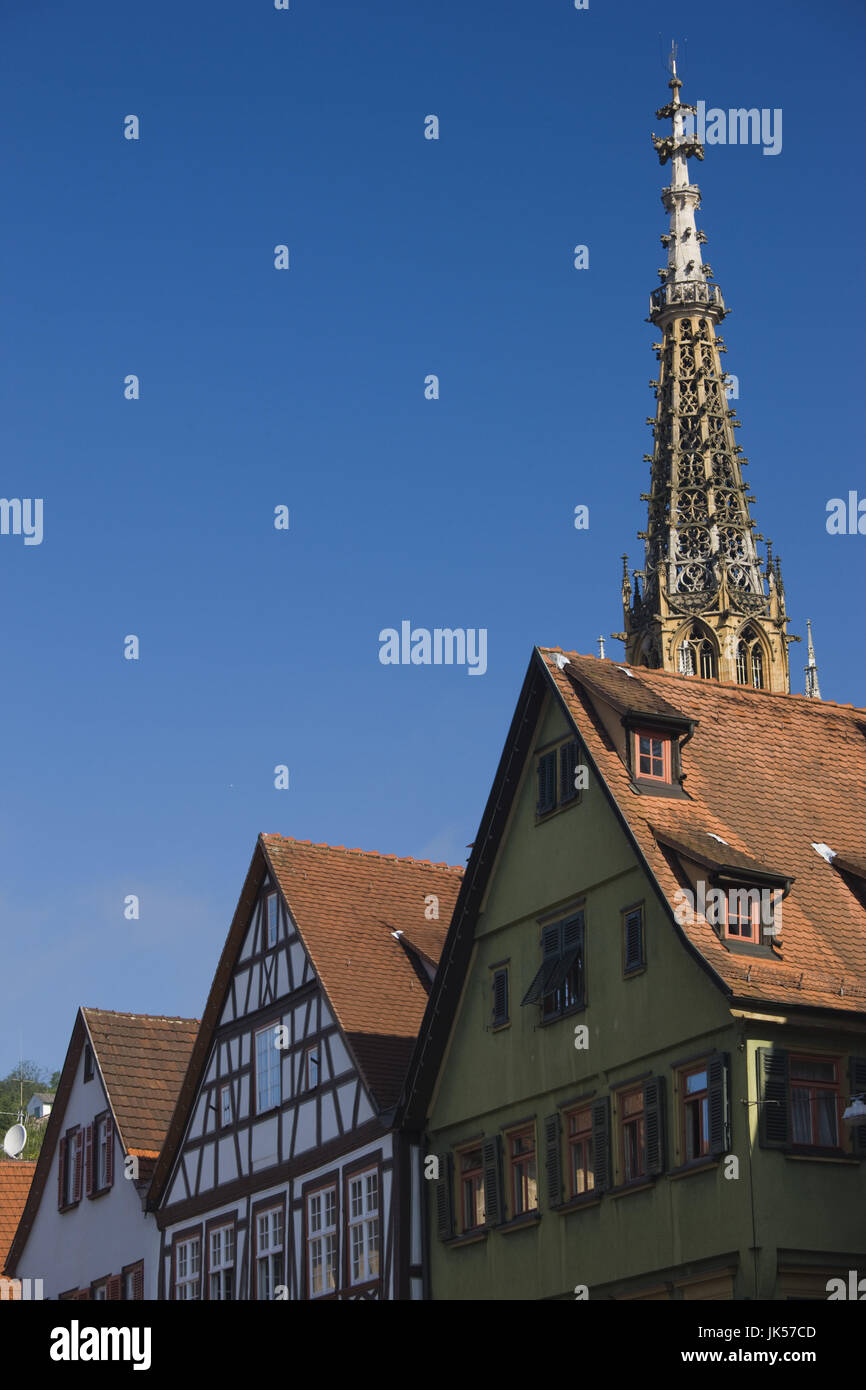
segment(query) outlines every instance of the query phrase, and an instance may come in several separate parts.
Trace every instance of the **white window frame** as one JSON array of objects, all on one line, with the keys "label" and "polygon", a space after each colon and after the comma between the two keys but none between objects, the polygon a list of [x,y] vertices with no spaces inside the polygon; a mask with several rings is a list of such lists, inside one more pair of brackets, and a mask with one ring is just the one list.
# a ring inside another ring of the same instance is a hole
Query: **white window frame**
[{"label": "white window frame", "polygon": [[220,1089],[220,1126],[225,1127],[231,1124],[232,1113],[231,1102],[231,1085],[222,1085]]},{"label": "white window frame", "polygon": [[[265,915],[266,949],[271,949],[277,944],[279,925],[277,895],[275,891],[267,894],[265,904]],[[272,918],[272,907],[273,909],[273,921]]]},{"label": "white window frame", "polygon": [[95,1142],[96,1172],[95,1191],[101,1191],[107,1186],[108,1162],[108,1146],[107,1142],[108,1116],[104,1115],[98,1121],[94,1138]]},{"label": "white window frame", "polygon": [[308,1091],[317,1089],[319,1084],[321,1065],[321,1044],[315,1044],[306,1048],[304,1056],[304,1089]]},{"label": "white window frame", "polygon": [[282,1206],[276,1206],[256,1213],[256,1253],[255,1286],[257,1300],[272,1300],[277,1286],[281,1281],[284,1252],[284,1214]]},{"label": "white window frame", "polygon": [[107,1287],[107,1281],[106,1281],[94,1286],[92,1294],[92,1300],[97,1301],[107,1301],[108,1296]]},{"label": "white window frame", "polygon": [[211,1301],[233,1301],[235,1297],[234,1279],[235,1267],[235,1230],[233,1222],[210,1229],[209,1236],[208,1294]]},{"label": "white window frame", "polygon": [[339,1257],[337,1223],[337,1186],[332,1184],[307,1195],[307,1262],[308,1290],[310,1299],[323,1297],[336,1291],[338,1277]]},{"label": "white window frame", "polygon": [[175,1301],[199,1300],[201,1296],[200,1288],[201,1270],[201,1235],[193,1235],[178,1241],[175,1256]]},{"label": "white window frame", "polygon": [[[255,1032],[256,1082],[256,1113],[260,1114],[280,1106],[282,1097],[281,1088],[281,1052],[276,1046],[275,1024]],[[260,1048],[260,1040],[267,1036],[268,1042],[264,1049]]]},{"label": "white window frame", "polygon": [[[380,1180],[378,1166],[348,1176],[347,1232],[348,1238],[349,1277],[352,1285],[365,1284],[379,1278],[380,1260]],[[375,1187],[375,1204],[371,1198],[371,1178]]]}]

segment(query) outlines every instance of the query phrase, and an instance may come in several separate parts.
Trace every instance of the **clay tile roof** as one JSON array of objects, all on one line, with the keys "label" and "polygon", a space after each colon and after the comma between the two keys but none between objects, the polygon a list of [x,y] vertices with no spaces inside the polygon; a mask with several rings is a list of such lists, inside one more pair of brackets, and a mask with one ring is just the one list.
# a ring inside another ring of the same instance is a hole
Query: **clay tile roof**
[{"label": "clay tile roof", "polygon": [[[409,944],[434,964],[438,962],[462,879],[462,868],[373,852],[320,845],[267,833],[260,837],[274,873],[323,986],[370,1088],[383,1109],[396,1101],[427,1002],[427,993],[403,946],[391,933],[402,932]],[[424,911],[429,895],[438,897],[438,919],[428,920]]]},{"label": "clay tile roof", "polygon": [[649,825],[658,842],[717,872],[739,872],[773,880],[781,884],[791,877],[788,873],[772,869],[727,843],[723,843],[720,837],[697,828],[678,826],[675,833],[663,826]]},{"label": "clay tile roof", "polygon": [[687,723],[690,717],[660,693],[633,676],[629,667],[606,660],[572,654],[568,657],[569,664],[564,668],[565,673],[592,692],[597,693],[621,713],[641,714]]},{"label": "clay tile roof", "polygon": [[87,1008],[81,1008],[124,1146],[128,1152],[155,1157],[161,1149],[198,1030],[198,1020],[139,1015]]},{"label": "clay tile roof", "polygon": [[0,1161],[0,1272],[4,1267],[7,1256],[24,1208],[36,1167],[36,1161],[16,1160]]},{"label": "clay tile roof", "polygon": [[[840,860],[861,861],[866,835],[866,710],[794,695],[778,694],[633,666],[631,679],[612,662],[571,653],[561,670],[549,648],[538,652],[650,870],[671,906],[679,883],[658,836],[660,831],[674,837],[713,832],[743,857],[795,880],[783,908],[780,959],[736,955],[725,948],[710,925],[701,919],[680,928],[737,998],[866,1012],[866,909],[840,873],[812,845],[819,842],[837,851]],[[647,798],[634,794],[626,767],[592,716],[591,706],[613,682],[641,688],[695,722],[695,731],[682,750],[688,798]]]}]

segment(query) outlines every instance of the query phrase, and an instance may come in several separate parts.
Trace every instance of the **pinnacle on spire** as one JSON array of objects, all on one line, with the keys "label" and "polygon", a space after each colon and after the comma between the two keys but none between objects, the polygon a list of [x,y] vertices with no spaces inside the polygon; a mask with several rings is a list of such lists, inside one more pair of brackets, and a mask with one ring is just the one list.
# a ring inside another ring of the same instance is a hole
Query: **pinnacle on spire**
[{"label": "pinnacle on spire", "polygon": [[811,620],[807,618],[807,639],[808,643],[807,654],[807,666],[805,667],[806,683],[805,693],[808,698],[821,699],[818,677],[818,669],[815,657],[811,624]]}]

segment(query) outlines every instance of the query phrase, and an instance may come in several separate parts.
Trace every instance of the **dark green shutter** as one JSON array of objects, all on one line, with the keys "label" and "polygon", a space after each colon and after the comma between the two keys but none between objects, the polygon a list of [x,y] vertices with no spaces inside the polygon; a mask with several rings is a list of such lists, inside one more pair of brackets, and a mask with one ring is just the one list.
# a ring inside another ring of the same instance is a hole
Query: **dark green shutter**
[{"label": "dark green shutter", "polygon": [[574,740],[562,746],[559,751],[560,759],[560,785],[559,798],[560,804],[564,804],[576,798],[578,794],[578,790],[575,785],[575,777],[578,765],[579,751],[578,741]]},{"label": "dark green shutter", "polygon": [[709,1151],[711,1155],[718,1156],[727,1152],[730,1145],[729,1099],[728,1094],[729,1055],[725,1053],[716,1053],[709,1058],[707,1064],[708,1086],[709,1140]]},{"label": "dark green shutter", "polygon": [[[851,1056],[849,1062],[849,1073],[851,1096],[861,1094],[866,1101],[866,1057],[859,1057]],[[851,1127],[854,1154],[859,1158],[866,1158],[866,1119],[861,1123]]]},{"label": "dark green shutter", "polygon": [[762,1147],[779,1148],[787,1147],[790,1141],[788,1054],[785,1050],[770,1048],[758,1048],[757,1053],[759,1099],[759,1142]]},{"label": "dark green shutter", "polygon": [[440,1159],[440,1177],[436,1184],[436,1208],[437,1234],[440,1239],[445,1240],[451,1238],[454,1233],[453,1187],[453,1157],[449,1154]]},{"label": "dark green shutter", "polygon": [[537,814],[542,815],[554,808],[556,803],[557,754],[555,750],[540,757],[538,765],[538,793]]},{"label": "dark green shutter", "polygon": [[501,1139],[498,1135],[484,1140],[482,1146],[482,1160],[485,1201],[485,1225],[491,1227],[500,1224],[504,1218],[501,1172]]},{"label": "dark green shutter", "polygon": [[646,1170],[649,1175],[658,1175],[665,1171],[665,1124],[664,1077],[653,1077],[646,1081],[643,1088],[645,1145],[646,1151]]},{"label": "dark green shutter", "polygon": [[547,1117],[544,1122],[545,1161],[546,1167],[548,1207],[553,1208],[559,1205],[562,1198],[561,1122],[559,1113]]},{"label": "dark green shutter", "polygon": [[595,1190],[602,1193],[611,1187],[610,1098],[605,1096],[592,1103],[592,1129]]},{"label": "dark green shutter", "polygon": [[542,932],[542,963],[523,999],[521,1006],[537,1002],[547,991],[547,982],[559,959],[561,950],[561,924],[557,923],[545,927]]},{"label": "dark green shutter", "polygon": [[625,940],[625,968],[627,972],[638,968],[643,965],[642,928],[642,909],[638,908],[629,912],[625,916],[624,926]]},{"label": "dark green shutter", "polygon": [[495,1027],[508,1021],[509,1013],[508,988],[508,971],[504,967],[493,972],[493,1023]]}]

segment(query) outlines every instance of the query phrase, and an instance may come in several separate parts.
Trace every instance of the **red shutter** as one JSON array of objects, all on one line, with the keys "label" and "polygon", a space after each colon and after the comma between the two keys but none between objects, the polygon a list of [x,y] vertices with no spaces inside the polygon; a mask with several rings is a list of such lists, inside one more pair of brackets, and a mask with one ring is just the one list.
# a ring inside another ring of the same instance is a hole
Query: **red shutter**
[{"label": "red shutter", "polygon": [[133,1298],[140,1301],[144,1299],[143,1288],[143,1262],[139,1262],[133,1273]]},{"label": "red shutter", "polygon": [[80,1301],[89,1301],[91,1298],[91,1293],[89,1287],[84,1289],[80,1289],[77,1294],[77,1299]]},{"label": "red shutter", "polygon": [[107,1301],[122,1300],[122,1275],[112,1275],[107,1282]]},{"label": "red shutter", "polygon": [[94,1155],[93,1151],[94,1137],[94,1126],[91,1122],[85,1129],[85,1190],[88,1197],[94,1192]]},{"label": "red shutter", "polygon": [[82,1194],[83,1162],[84,1155],[83,1146],[83,1134],[79,1126],[76,1132],[75,1168],[74,1175],[74,1201],[80,1202]]},{"label": "red shutter", "polygon": [[64,1207],[64,1192],[67,1158],[67,1138],[61,1137],[58,1148],[58,1208]]},{"label": "red shutter", "polygon": [[115,1142],[113,1122],[110,1114],[105,1120],[106,1138],[106,1171],[105,1184],[107,1188],[113,1187],[114,1171],[114,1146]]}]

